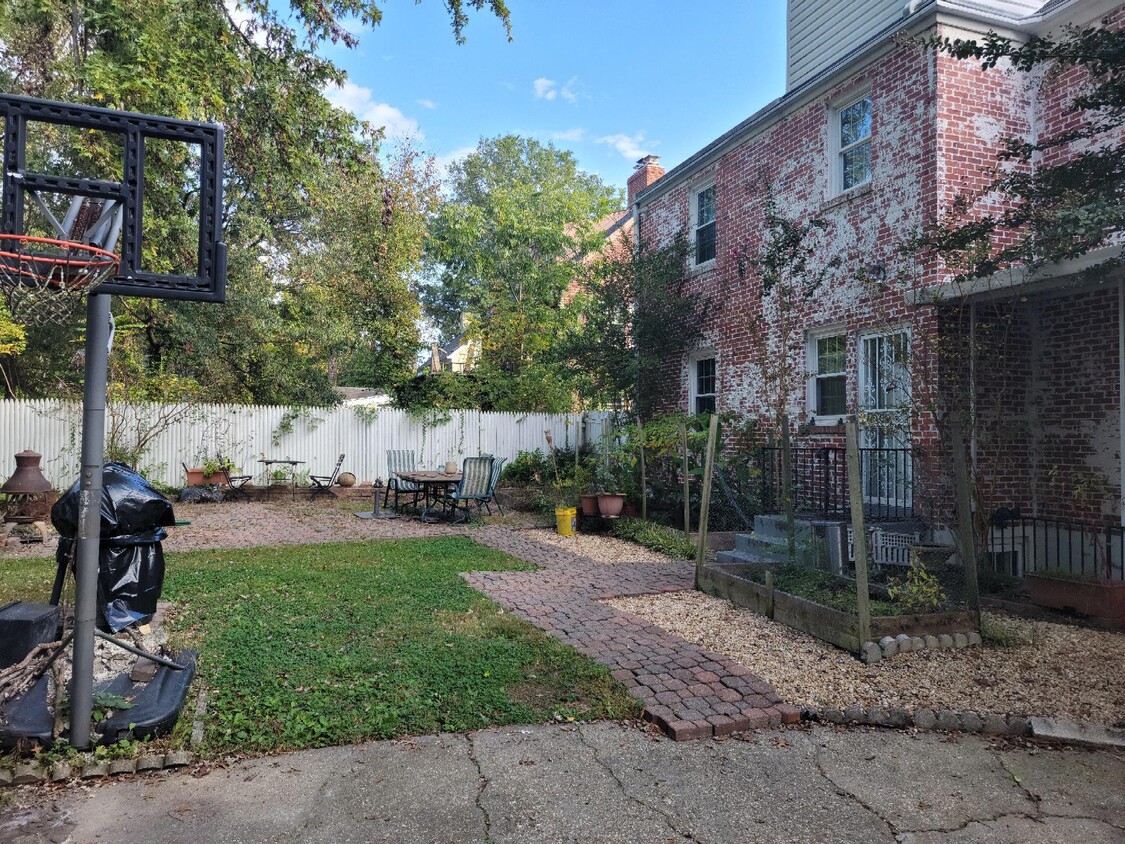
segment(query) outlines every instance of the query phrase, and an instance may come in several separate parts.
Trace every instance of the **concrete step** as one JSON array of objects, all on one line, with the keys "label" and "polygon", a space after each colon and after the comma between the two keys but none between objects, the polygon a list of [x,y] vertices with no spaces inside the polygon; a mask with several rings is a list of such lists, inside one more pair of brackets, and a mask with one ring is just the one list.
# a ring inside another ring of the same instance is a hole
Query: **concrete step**
[{"label": "concrete step", "polygon": [[766,514],[768,515],[755,515],[753,533],[755,537],[767,541],[785,542],[787,537],[786,520],[785,515]]},{"label": "concrete step", "polygon": [[718,552],[716,556],[716,563],[719,565],[768,565],[778,562],[775,559],[763,557],[762,555],[735,550]]},{"label": "concrete step", "polygon": [[784,550],[787,546],[787,540],[783,537],[772,537],[762,538],[756,533],[740,533],[735,535],[735,550],[746,552],[750,552],[760,548],[767,547]]},{"label": "concrete step", "polygon": [[785,542],[762,541],[749,534],[737,536],[734,551],[744,555],[776,562],[785,561],[788,557],[788,546]]}]

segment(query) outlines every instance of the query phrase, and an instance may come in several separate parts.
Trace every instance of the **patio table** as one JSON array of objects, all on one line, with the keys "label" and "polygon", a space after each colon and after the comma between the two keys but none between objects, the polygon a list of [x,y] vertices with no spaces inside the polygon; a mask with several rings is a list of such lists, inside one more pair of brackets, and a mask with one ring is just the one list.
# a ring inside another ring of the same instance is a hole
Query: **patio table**
[{"label": "patio table", "polygon": [[[291,498],[295,498],[296,482],[296,465],[303,465],[305,461],[288,459],[261,459],[257,461],[265,466],[267,494],[276,486],[289,485],[291,492]],[[289,467],[284,470],[287,477],[280,479],[274,479],[273,474],[275,465]]]},{"label": "patio table", "polygon": [[407,482],[421,486],[426,504],[419,516],[420,521],[435,521],[430,516],[432,509],[431,502],[441,499],[445,490],[459,483],[462,478],[462,473],[447,474],[439,471],[402,471],[393,473],[398,477]]}]

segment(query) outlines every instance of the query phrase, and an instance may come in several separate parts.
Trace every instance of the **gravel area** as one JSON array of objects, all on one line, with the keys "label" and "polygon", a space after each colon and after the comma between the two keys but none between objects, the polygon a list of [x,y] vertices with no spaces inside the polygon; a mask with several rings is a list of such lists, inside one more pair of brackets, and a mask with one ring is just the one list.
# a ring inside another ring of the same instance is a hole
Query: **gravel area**
[{"label": "gravel area", "polygon": [[870,666],[835,647],[728,602],[695,591],[625,598],[607,601],[615,608],[633,613],[686,640],[735,659],[772,684],[785,701],[819,709],[852,705],[942,709],[1028,716],[1054,716],[1101,724],[1125,724],[1125,634],[990,614],[988,620],[1007,629],[1022,645],[922,652],[900,655]]},{"label": "gravel area", "polygon": [[578,534],[574,536],[560,536],[555,529],[537,527],[523,530],[526,535],[542,542],[585,556],[598,562],[607,564],[630,563],[670,563],[675,561],[671,557],[636,544],[607,535],[589,534]]}]

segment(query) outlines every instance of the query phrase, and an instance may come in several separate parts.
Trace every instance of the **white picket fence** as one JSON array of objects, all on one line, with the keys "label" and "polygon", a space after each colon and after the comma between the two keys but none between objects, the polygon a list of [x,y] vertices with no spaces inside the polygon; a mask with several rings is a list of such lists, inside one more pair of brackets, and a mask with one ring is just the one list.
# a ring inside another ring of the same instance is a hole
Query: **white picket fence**
[{"label": "white picket fence", "polygon": [[[434,419],[388,408],[373,409],[347,406],[329,409],[217,404],[201,404],[179,409],[171,425],[154,439],[139,463],[148,478],[172,486],[183,485],[183,465],[198,466],[203,458],[222,454],[258,480],[264,480],[261,460],[272,458],[305,461],[297,468],[317,474],[330,474],[340,453],[345,455],[342,471],[352,472],[360,482],[388,477],[387,449],[412,449],[421,468],[435,468],[482,452],[511,459],[520,451],[547,450],[545,431],[550,431],[556,447],[569,448],[586,443],[597,444],[608,421],[607,413],[568,414],[508,413],[453,411]],[[60,490],[77,480],[80,460],[81,405],[49,400],[0,400],[0,481],[10,476],[15,467],[14,454],[28,448],[41,454],[44,475]],[[111,407],[107,416],[107,428],[115,419],[127,427],[134,410],[141,420],[152,420],[167,406]]]}]

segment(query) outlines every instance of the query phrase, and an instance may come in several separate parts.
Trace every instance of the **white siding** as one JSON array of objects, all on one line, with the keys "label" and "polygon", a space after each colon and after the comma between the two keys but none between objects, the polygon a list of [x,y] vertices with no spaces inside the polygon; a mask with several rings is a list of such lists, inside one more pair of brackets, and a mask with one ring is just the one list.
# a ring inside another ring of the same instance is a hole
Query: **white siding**
[{"label": "white siding", "polygon": [[[511,459],[520,451],[547,450],[544,430],[550,430],[556,447],[564,448],[587,442],[597,444],[605,414],[525,414],[454,411],[436,425],[400,410],[383,408],[375,412],[347,407],[329,409],[226,405],[194,405],[152,443],[139,464],[149,478],[171,486],[181,486],[184,479],[181,463],[198,466],[203,457],[221,453],[257,479],[263,468],[257,461],[269,457],[306,461],[298,468],[322,474],[330,473],[340,453],[347,455],[341,470],[353,473],[360,482],[387,478],[386,450],[413,449],[422,468],[435,468],[483,452]],[[75,482],[79,469],[81,408],[77,404],[40,400],[36,401],[0,401],[0,481],[7,479],[15,469],[14,454],[29,448],[43,455],[43,473],[60,490]],[[158,408],[140,408],[142,415],[152,419]]]},{"label": "white siding", "polygon": [[[904,0],[789,0],[787,26],[787,90],[792,90],[825,68],[857,49],[860,45],[885,28],[908,17],[911,9],[925,7],[927,3]],[[963,15],[991,26],[1017,23],[1022,19],[1035,15],[1043,4],[1041,0],[961,0],[957,2],[943,2],[939,0],[938,9],[956,15]]]},{"label": "white siding", "polygon": [[789,0],[788,9],[787,44],[788,48],[787,89],[793,89],[826,67],[855,50],[858,46],[884,28],[903,18],[905,0],[850,0],[844,3],[837,0]]}]

